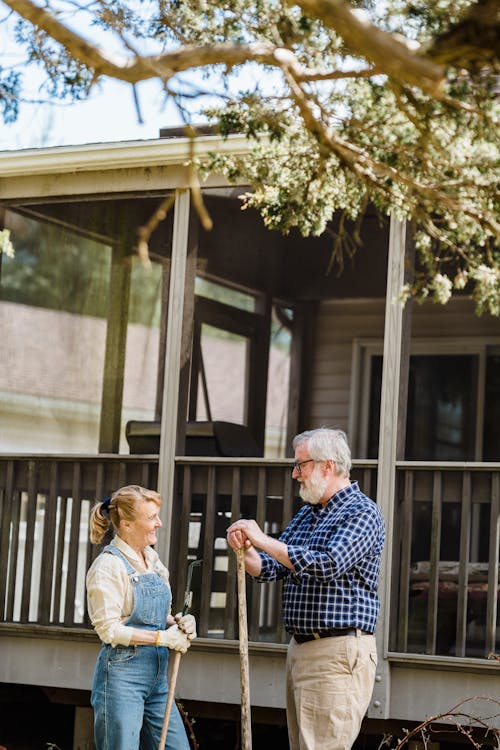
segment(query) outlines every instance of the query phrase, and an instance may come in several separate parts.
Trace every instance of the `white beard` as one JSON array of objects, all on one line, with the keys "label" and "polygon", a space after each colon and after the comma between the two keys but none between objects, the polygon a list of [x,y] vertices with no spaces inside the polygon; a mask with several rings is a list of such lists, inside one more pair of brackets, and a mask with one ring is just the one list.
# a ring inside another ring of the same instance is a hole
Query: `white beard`
[{"label": "white beard", "polygon": [[304,502],[314,505],[320,504],[322,500],[328,485],[328,478],[321,476],[321,467],[317,464],[308,479],[300,483],[300,488],[299,492],[300,496]]}]

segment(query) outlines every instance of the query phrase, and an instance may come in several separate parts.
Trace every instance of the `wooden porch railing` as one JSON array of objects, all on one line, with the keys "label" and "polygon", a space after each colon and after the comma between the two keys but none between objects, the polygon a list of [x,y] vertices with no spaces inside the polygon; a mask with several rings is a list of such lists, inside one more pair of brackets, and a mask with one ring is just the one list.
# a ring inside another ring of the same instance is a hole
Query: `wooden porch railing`
[{"label": "wooden porch railing", "polygon": [[[393,567],[394,597],[399,606],[394,606],[391,649],[399,652],[478,657],[486,657],[497,650],[499,631],[498,605],[500,596],[499,573],[500,506],[500,464],[429,464],[398,463]],[[399,580],[399,594],[395,589]]]},{"label": "wooden porch railing", "polygon": [[[236,459],[183,457],[176,460],[179,519],[178,533],[173,535],[172,544],[171,567],[181,591],[184,587],[188,560],[202,559],[203,563],[193,585],[193,611],[197,616],[200,632],[211,637],[234,639],[237,635],[236,566],[235,558],[226,545],[226,530],[232,519],[243,517],[254,518],[267,533],[278,536],[301,504],[296,485],[291,476],[291,460]],[[249,580],[247,588],[247,604],[249,615],[249,639],[285,644],[288,638],[282,627],[278,584],[258,585]],[[352,475],[372,498],[376,488],[376,462],[356,462]]]},{"label": "wooden porch railing", "polygon": [[[158,460],[156,456],[111,455],[87,456],[3,456],[0,461],[0,622],[90,628],[86,608],[85,573],[100,549],[88,542],[88,521],[90,510],[96,499],[102,499],[115,488],[131,482],[152,487],[157,486]],[[244,514],[257,519],[269,533],[278,534],[300,503],[294,492],[289,460],[194,458],[177,459],[176,476],[176,495],[170,559],[171,581],[180,607],[189,559],[203,558],[203,564],[193,577],[193,610],[198,618],[198,633],[206,637],[234,639],[236,631],[236,582],[233,555],[228,553],[224,532],[232,519]],[[249,631],[251,639],[285,643],[287,635],[281,631],[278,588],[254,586],[249,583]],[[358,465],[354,472],[368,492],[375,491],[376,463],[371,465]]]},{"label": "wooden porch railing", "polygon": [[134,483],[153,487],[157,485],[158,457],[101,456],[1,456],[0,462],[0,622],[36,623],[42,625],[61,625],[71,627],[89,627],[86,611],[85,572],[99,550],[88,542],[88,522],[90,509],[97,499],[102,499],[114,489],[125,484]]},{"label": "wooden porch railing", "polygon": [[[457,656],[486,656],[497,648],[500,465],[486,464],[452,465],[398,463],[393,576],[392,651]],[[93,503],[121,485],[133,483],[156,487],[159,461],[156,456],[1,456],[0,464],[0,622],[90,628],[85,605],[85,572],[99,550],[88,543],[88,516]],[[230,640],[237,636],[236,576],[235,561],[225,542],[225,531],[231,520],[242,515],[255,518],[270,534],[278,534],[300,504],[290,470],[291,460],[179,457],[176,461],[176,483],[170,565],[176,602],[180,607],[189,560],[204,559],[193,575],[193,612],[197,616],[199,635]],[[249,639],[283,644],[288,639],[281,626],[280,601],[277,585],[262,586],[248,582]],[[378,465],[374,461],[355,461],[352,474],[366,493],[375,498]]]}]

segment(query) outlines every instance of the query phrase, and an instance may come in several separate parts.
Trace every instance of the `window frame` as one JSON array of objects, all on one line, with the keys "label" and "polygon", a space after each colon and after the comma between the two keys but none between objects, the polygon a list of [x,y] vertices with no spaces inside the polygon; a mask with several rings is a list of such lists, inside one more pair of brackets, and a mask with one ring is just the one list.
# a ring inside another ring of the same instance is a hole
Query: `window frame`
[{"label": "window frame", "polygon": [[[367,458],[370,405],[369,401],[373,356],[383,356],[383,339],[355,338],[352,345],[351,380],[348,430],[354,455],[361,459]],[[485,337],[471,338],[454,338],[444,339],[416,338],[411,341],[410,356],[439,355],[449,356],[458,355],[476,355],[478,359],[478,368],[475,418],[474,461],[481,461],[483,453],[483,441],[487,355],[500,353],[500,337],[490,338]]]}]

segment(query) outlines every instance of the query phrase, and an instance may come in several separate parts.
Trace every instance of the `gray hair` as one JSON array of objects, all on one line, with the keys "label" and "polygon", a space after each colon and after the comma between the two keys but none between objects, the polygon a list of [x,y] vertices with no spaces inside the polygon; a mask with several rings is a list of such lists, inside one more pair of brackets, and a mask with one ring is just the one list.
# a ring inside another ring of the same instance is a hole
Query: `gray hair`
[{"label": "gray hair", "polygon": [[301,445],[306,444],[310,457],[316,461],[331,460],[335,461],[336,474],[348,478],[350,473],[351,465],[351,453],[345,432],[339,429],[333,429],[322,427],[316,429],[305,431],[295,436],[292,444],[294,449]]}]

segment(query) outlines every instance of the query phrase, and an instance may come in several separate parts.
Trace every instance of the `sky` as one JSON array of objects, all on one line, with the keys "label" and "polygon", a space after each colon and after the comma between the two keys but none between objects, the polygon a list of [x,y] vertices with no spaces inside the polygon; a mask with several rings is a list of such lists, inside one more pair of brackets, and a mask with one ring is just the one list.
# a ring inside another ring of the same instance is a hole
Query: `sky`
[{"label": "sky", "polygon": [[[141,82],[135,89],[140,103],[141,121],[138,117],[131,84],[102,78],[99,86],[86,101],[71,103],[22,103],[17,121],[6,125],[0,117],[0,151],[56,146],[88,144],[121,141],[157,139],[161,128],[183,125],[181,118],[173,103],[166,103],[160,82],[153,80]],[[20,50],[15,41],[16,16],[7,12],[0,0],[0,70],[21,69],[26,50]],[[274,91],[281,77],[249,65],[233,73],[231,80],[225,82],[231,92],[253,89],[258,78],[259,85]],[[85,35],[85,24],[76,28],[75,15],[71,20],[63,19],[69,26],[74,25],[76,30],[110,53],[123,54],[123,48],[111,37],[93,26]],[[194,70],[183,75],[184,84],[192,92],[193,85],[208,93],[200,106],[221,104],[212,94],[217,87]],[[39,101],[42,76],[34,66],[29,66],[24,77],[24,99]],[[200,101],[187,98],[183,104],[193,110],[200,105]],[[193,124],[198,124],[204,120],[193,115]],[[151,48],[138,51],[153,53],[160,50]],[[151,47],[151,39],[146,43]]]},{"label": "sky", "polygon": [[143,123],[139,122],[133,97],[132,88],[128,85],[114,81],[106,81],[99,92],[94,93],[90,100],[68,104],[25,104],[21,106],[20,116],[16,122],[8,125],[0,122],[0,150],[11,150],[60,145],[72,145],[116,141],[154,139],[159,137],[160,128],[180,124],[180,119],[172,107],[165,107],[164,100],[157,83],[152,81],[141,84],[138,88]]},{"label": "sky", "polygon": [[[131,85],[103,78],[99,88],[94,90],[90,100],[68,104],[36,104],[22,103],[17,121],[6,125],[0,117],[0,151],[60,145],[72,145],[116,141],[154,139],[159,137],[160,128],[182,124],[181,120],[173,105],[165,106],[165,100],[158,82],[148,81],[140,83],[137,88],[143,123],[139,122]],[[6,19],[0,3],[0,69],[7,70],[20,65],[22,56],[14,40],[13,21],[11,17]],[[25,99],[38,100],[41,78],[31,66],[25,76]]]}]

